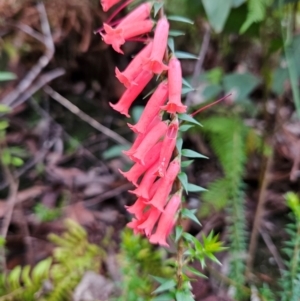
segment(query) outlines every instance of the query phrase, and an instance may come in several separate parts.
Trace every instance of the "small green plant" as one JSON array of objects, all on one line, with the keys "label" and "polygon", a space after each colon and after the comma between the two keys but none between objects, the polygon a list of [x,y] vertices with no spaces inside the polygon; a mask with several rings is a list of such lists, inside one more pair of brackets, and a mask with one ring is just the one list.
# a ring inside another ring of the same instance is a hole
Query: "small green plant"
[{"label": "small green plant", "polygon": [[39,219],[39,220],[43,222],[47,222],[52,221],[60,217],[62,213],[61,208],[49,208],[44,205],[40,203],[39,203],[33,208],[34,212]]},{"label": "small green plant", "polygon": [[65,221],[66,231],[60,236],[50,233],[49,238],[56,246],[54,250],[53,256],[40,261],[37,265],[32,268],[28,266],[23,267],[19,266],[16,267],[6,275],[1,275],[0,286],[1,295],[0,300],[4,301],[8,300],[13,301],[32,301],[36,300],[55,301],[67,301],[71,299],[71,295],[74,289],[86,271],[93,271],[98,272],[103,259],[106,253],[96,245],[89,243],[86,231],[74,221],[68,219]]},{"label": "small green plant", "polygon": [[300,298],[300,201],[299,196],[292,192],[288,192],[285,197],[286,197],[287,204],[291,211],[290,217],[293,222],[286,225],[286,231],[289,235],[290,239],[285,243],[284,253],[286,254],[287,258],[285,262],[286,266],[286,270],[283,273],[282,279],[280,281],[282,289],[281,296],[281,301],[298,301]]}]

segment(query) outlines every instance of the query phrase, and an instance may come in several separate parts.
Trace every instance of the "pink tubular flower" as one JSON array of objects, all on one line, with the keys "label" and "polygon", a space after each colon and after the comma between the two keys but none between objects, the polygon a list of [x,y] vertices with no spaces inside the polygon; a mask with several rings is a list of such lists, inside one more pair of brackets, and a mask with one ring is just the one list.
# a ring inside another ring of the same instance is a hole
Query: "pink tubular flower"
[{"label": "pink tubular flower", "polygon": [[159,211],[163,211],[168,197],[172,189],[173,184],[180,170],[180,162],[177,156],[170,164],[165,175],[161,180],[160,185],[157,189],[157,190],[152,199],[146,203],[156,207]]},{"label": "pink tubular flower", "polygon": [[157,177],[158,176],[154,173],[157,171],[158,165],[159,164],[155,164],[149,169],[148,169],[144,175],[142,180],[138,187],[134,190],[129,190],[129,192],[135,194],[139,197],[141,197],[146,200],[149,200],[153,195],[151,197],[150,191],[151,187],[152,187],[154,182]]},{"label": "pink tubular flower", "polygon": [[[147,134],[148,133],[144,133],[142,134],[138,134],[137,137],[134,142],[132,146],[129,150],[125,151],[122,152],[127,155],[133,162],[134,160],[134,158],[132,156],[135,152],[141,143],[144,139]],[[147,128],[147,132],[148,132],[155,126],[162,121],[162,117],[159,115],[157,115],[152,121]]]},{"label": "pink tubular flower", "polygon": [[148,132],[145,136],[143,140],[131,157],[134,161],[144,165],[146,161],[146,159],[145,158],[149,151],[157,142],[161,137],[165,135],[166,132],[168,127],[167,122],[165,122],[161,121]]},{"label": "pink tubular flower", "polygon": [[135,81],[136,84],[132,84],[124,93],[120,99],[118,103],[114,104],[109,103],[112,108],[128,117],[130,117],[131,116],[127,113],[131,105],[136,98],[150,81],[154,75],[150,72],[145,70],[142,70],[140,74],[137,77]]},{"label": "pink tubular flower", "polygon": [[160,142],[153,146],[146,155],[145,158],[145,164],[143,165],[139,163],[135,163],[128,172],[124,172],[120,170],[119,171],[120,173],[136,186],[138,187],[137,182],[140,176],[152,166],[158,160],[162,144],[162,142]]},{"label": "pink tubular flower", "polygon": [[107,24],[103,25],[106,32],[106,34],[99,33],[102,36],[103,40],[106,44],[110,44],[116,52],[123,54],[123,52],[120,48],[120,46],[124,44],[126,40],[150,32],[153,26],[153,22],[150,20],[144,20],[142,21],[138,21],[134,23],[126,24],[123,26],[118,26],[115,28],[113,28]]},{"label": "pink tubular flower", "polygon": [[107,11],[113,6],[122,0],[101,0],[101,4],[104,12],[105,11],[106,12]]},{"label": "pink tubular flower", "polygon": [[169,113],[185,113],[187,109],[187,107],[183,105],[181,101],[182,81],[182,73],[180,61],[175,57],[174,56],[170,59],[169,64],[168,78],[169,86],[169,100],[166,106],[161,107],[161,109],[165,110]]},{"label": "pink tubular flower", "polygon": [[159,220],[157,228],[155,233],[151,235],[149,241],[154,244],[159,244],[163,246],[169,247],[168,242],[167,244],[166,240],[173,228],[176,221],[176,219],[175,215],[180,205],[181,201],[181,191],[180,191],[173,195],[166,206],[164,211],[161,216]]},{"label": "pink tubular flower", "polygon": [[167,43],[169,30],[169,24],[166,18],[164,17],[157,22],[157,25],[155,31],[153,42],[153,46],[150,58],[146,61],[143,67],[143,68],[147,70],[151,70],[153,73],[158,74],[162,73],[164,70],[168,70],[168,66],[164,65],[162,61],[167,47]]},{"label": "pink tubular flower", "polygon": [[151,7],[152,9],[152,4],[149,2],[142,4],[137,7],[133,10],[125,17],[124,17],[118,25],[118,27],[121,27],[125,25],[134,23],[140,21],[142,21],[150,17]]},{"label": "pink tubular flower", "polygon": [[149,210],[149,214],[145,221],[136,227],[140,230],[143,230],[147,236],[151,235],[153,228],[155,225],[161,214],[161,211],[156,208],[152,206],[151,207]]},{"label": "pink tubular flower", "polygon": [[129,213],[134,214],[137,219],[141,219],[144,214],[144,211],[147,206],[146,202],[145,204],[145,199],[141,197],[139,197],[133,205],[129,206],[125,206],[125,207]]},{"label": "pink tubular flower", "polygon": [[158,169],[157,167],[156,174],[160,177],[164,177],[165,173],[170,161],[173,152],[175,148],[177,135],[178,133],[179,125],[178,120],[176,117],[171,123],[168,128],[167,132],[164,138],[160,155]]},{"label": "pink tubular flower", "polygon": [[146,130],[148,126],[154,118],[159,112],[160,111],[160,107],[166,102],[168,95],[168,83],[165,81],[159,84],[159,85],[147,103],[141,116],[137,124],[133,126],[133,125],[128,124],[129,126],[134,132],[139,133],[144,133]]},{"label": "pink tubular flower", "polygon": [[146,57],[150,55],[152,48],[152,41],[147,45],[138,53],[127,67],[123,72],[120,72],[118,68],[116,66],[115,70],[116,76],[120,82],[124,84],[125,87],[130,87],[130,85],[134,84],[134,80],[139,73],[140,73],[142,68],[141,69],[142,64]]}]

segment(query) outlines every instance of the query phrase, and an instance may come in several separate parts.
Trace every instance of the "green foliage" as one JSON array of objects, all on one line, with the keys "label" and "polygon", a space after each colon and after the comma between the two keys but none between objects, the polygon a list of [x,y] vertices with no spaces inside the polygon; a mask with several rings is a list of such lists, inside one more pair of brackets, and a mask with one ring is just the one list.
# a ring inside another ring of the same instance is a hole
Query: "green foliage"
[{"label": "green foliage", "polygon": [[62,213],[61,208],[49,208],[44,205],[40,203],[34,207],[34,212],[39,219],[43,222],[47,222],[52,221],[56,219],[61,216]]},{"label": "green foliage", "polygon": [[122,300],[133,301],[145,301],[154,299],[152,293],[156,285],[154,279],[148,276],[151,275],[162,277],[167,277],[171,278],[171,268],[167,266],[166,261],[163,262],[163,257],[162,250],[155,250],[154,246],[149,243],[148,240],[140,236],[132,234],[132,231],[125,229],[122,234],[121,251],[119,256],[122,274],[123,277],[121,282],[122,296],[117,300],[124,301]]},{"label": "green foliage", "polygon": [[244,33],[253,23],[260,22],[264,20],[266,15],[266,10],[268,6],[272,3],[272,0],[248,0],[248,13],[247,18],[242,26],[240,30],[241,33]]},{"label": "green foliage", "polygon": [[71,299],[71,294],[75,287],[79,282],[83,275],[87,271],[93,271],[98,272],[101,264],[102,259],[105,255],[104,251],[97,246],[88,242],[87,233],[80,225],[71,220],[65,220],[66,230],[61,236],[50,234],[49,239],[56,245],[54,252],[53,257],[40,261],[37,265],[32,268],[28,266],[23,267],[17,266],[5,276],[3,275],[0,283],[1,301],[32,301],[36,300],[55,301],[67,301]]},{"label": "green foliage", "polygon": [[230,267],[230,277],[236,284],[236,298],[241,301],[242,295],[242,291],[238,288],[245,283],[244,277],[245,261],[242,257],[246,252],[246,239],[247,237],[245,221],[243,183],[242,178],[246,161],[247,147],[247,136],[249,132],[248,128],[244,125],[241,119],[235,116],[228,117],[212,117],[203,121],[204,126],[204,130],[207,134],[210,141],[211,145],[219,160],[223,169],[224,177],[209,185],[208,191],[203,193],[204,206],[204,213],[208,213],[211,206],[218,210],[226,207],[228,215],[228,231],[230,243],[231,258]]},{"label": "green foliage", "polygon": [[286,266],[286,270],[283,273],[281,281],[280,281],[282,289],[281,296],[281,301],[296,301],[300,299],[300,198],[295,194],[291,192],[286,194],[287,205],[292,210],[291,219],[294,221],[286,226],[286,232],[289,234],[290,238],[285,244],[284,252],[288,258],[285,262]]}]

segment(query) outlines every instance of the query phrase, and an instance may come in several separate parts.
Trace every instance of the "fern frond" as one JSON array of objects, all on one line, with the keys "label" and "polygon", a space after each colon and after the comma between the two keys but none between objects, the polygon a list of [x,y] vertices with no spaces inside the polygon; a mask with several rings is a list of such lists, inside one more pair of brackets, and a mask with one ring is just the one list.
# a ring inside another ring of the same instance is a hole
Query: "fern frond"
[{"label": "fern frond", "polygon": [[248,0],[248,13],[246,21],[243,24],[240,30],[241,33],[243,33],[254,23],[263,21],[266,15],[266,11],[267,7],[272,2],[269,0]]},{"label": "fern frond", "polygon": [[241,289],[245,282],[244,274],[245,268],[246,238],[248,235],[246,231],[244,203],[244,190],[242,178],[246,161],[246,144],[248,129],[243,123],[241,119],[237,117],[221,117],[217,116],[203,121],[204,130],[208,135],[211,145],[219,160],[222,166],[224,174],[224,178],[217,181],[208,186],[208,191],[204,195],[205,201],[208,202],[210,197],[213,204],[216,204],[220,207],[226,204],[228,231],[230,246],[229,248],[232,255],[229,275],[236,285],[235,292],[235,298],[239,300],[243,299],[243,293]]}]

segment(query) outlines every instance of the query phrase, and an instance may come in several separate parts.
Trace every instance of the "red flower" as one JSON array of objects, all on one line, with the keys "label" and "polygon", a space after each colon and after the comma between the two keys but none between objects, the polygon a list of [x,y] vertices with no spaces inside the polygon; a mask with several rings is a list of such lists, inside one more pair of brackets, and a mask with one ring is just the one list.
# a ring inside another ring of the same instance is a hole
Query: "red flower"
[{"label": "red flower", "polygon": [[141,219],[144,214],[144,211],[147,206],[146,202],[145,204],[145,199],[141,197],[140,196],[132,206],[125,206],[125,207],[129,213],[134,214],[137,219]]},{"label": "red flower", "polygon": [[140,118],[137,124],[133,126],[133,125],[128,124],[129,126],[134,132],[139,133],[144,133],[146,130],[148,126],[154,118],[159,112],[160,111],[160,107],[166,102],[168,95],[168,83],[165,81],[159,84],[159,85],[148,101]]},{"label": "red flower", "polygon": [[113,6],[122,0],[101,0],[101,4],[104,12],[105,11],[106,12],[108,10]]},{"label": "red flower", "polygon": [[145,232],[146,236],[147,236],[151,235],[153,228],[155,225],[161,214],[161,211],[156,208],[153,206],[151,206],[147,213],[149,214],[145,220],[144,222],[137,226],[137,229],[142,230]]},{"label": "red flower", "polygon": [[[134,214],[137,219],[142,219],[145,213],[145,209],[150,205],[146,204],[147,199],[143,198],[144,197],[139,197],[136,201],[132,206],[125,206],[126,210],[132,214]],[[155,194],[156,190],[159,185],[160,180],[159,180],[152,184],[149,190],[149,196],[147,197],[151,198]]]},{"label": "red flower", "polygon": [[143,67],[143,68],[147,70],[151,70],[153,73],[158,74],[162,73],[164,70],[168,70],[168,66],[164,65],[162,61],[166,50],[167,48],[167,44],[169,29],[169,24],[166,18],[164,17],[157,22],[157,25],[155,31],[153,42],[153,46],[150,58],[147,61]]},{"label": "red flower", "polygon": [[140,5],[129,13],[126,17],[124,17],[118,25],[118,27],[121,27],[127,24],[130,24],[135,23],[139,21],[142,21],[150,17],[151,7],[152,9],[152,4],[149,2],[145,3]]},{"label": "red flower", "polygon": [[120,99],[118,103],[114,104],[109,103],[112,108],[128,117],[130,117],[131,116],[127,113],[131,105],[136,98],[150,81],[154,75],[150,72],[145,70],[142,70],[140,74],[136,77],[135,82],[135,84],[132,84],[124,93]]},{"label": "red flower", "polygon": [[146,171],[141,182],[138,187],[134,190],[129,190],[129,192],[135,194],[139,197],[141,197],[146,200],[149,200],[153,195],[151,197],[151,194],[149,192],[157,176],[155,173],[156,172],[158,167],[158,163],[156,164],[154,164],[151,168]]},{"label": "red flower", "polygon": [[104,24],[104,28],[106,32],[106,34],[99,33],[102,36],[103,40],[106,44],[110,44],[116,52],[123,54],[123,52],[120,48],[120,46],[124,44],[126,40],[150,32],[153,26],[153,22],[150,20],[145,20],[141,21],[138,21],[134,23],[127,24],[127,23],[122,26],[118,26],[115,28],[113,28],[107,24]]},{"label": "red flower", "polygon": [[134,80],[139,73],[141,72],[141,68],[142,64],[146,57],[150,55],[152,48],[152,41],[150,41],[150,43],[146,46],[138,53],[127,67],[123,72],[120,72],[118,68],[116,66],[115,70],[116,76],[120,82],[124,84],[125,87],[130,87],[130,85],[135,84]]},{"label": "red flower", "polygon": [[178,120],[176,117],[171,123],[168,128],[167,132],[164,138],[160,155],[158,168],[156,172],[156,174],[160,177],[164,177],[165,174],[174,150],[176,145],[176,140],[178,132],[179,125]]},{"label": "red flower", "polygon": [[168,78],[169,86],[169,100],[166,106],[161,107],[162,109],[167,111],[169,113],[185,113],[187,109],[187,107],[183,105],[181,101],[182,81],[182,73],[180,61],[175,57],[174,56],[170,59],[169,64]]},{"label": "red flower", "polygon": [[144,165],[146,160],[145,161],[145,157],[154,144],[155,145],[160,138],[165,135],[166,132],[168,127],[167,122],[165,122],[161,121],[148,132],[136,150],[132,155],[131,157],[134,161]]},{"label": "red flower", "polygon": [[149,241],[154,244],[160,244],[160,245],[169,247],[168,242],[167,244],[166,240],[173,228],[176,222],[176,218],[175,216],[181,202],[181,191],[180,191],[173,195],[166,206],[166,207],[159,220],[157,228],[155,233],[151,235]]},{"label": "red flower", "polygon": [[144,160],[145,164],[143,165],[139,163],[135,163],[128,172],[124,172],[120,170],[119,171],[120,173],[136,186],[138,187],[137,182],[140,176],[152,166],[158,160],[162,144],[161,142],[153,146],[150,150],[146,155]]},{"label": "red flower", "polygon": [[129,150],[125,151],[122,152],[127,155],[130,159],[134,161],[134,158],[131,156],[134,154],[138,147],[144,139],[148,132],[155,126],[159,123],[161,122],[162,118],[160,115],[157,115],[151,122],[147,128],[147,132],[146,132],[142,134],[138,134],[132,146]]},{"label": "red flower", "polygon": [[180,162],[178,158],[175,158],[170,164],[165,175],[161,180],[159,187],[158,187],[156,192],[151,200],[146,204],[149,204],[155,207],[160,211],[162,212],[167,201],[168,196],[170,193],[172,189],[173,184],[180,170]]}]

